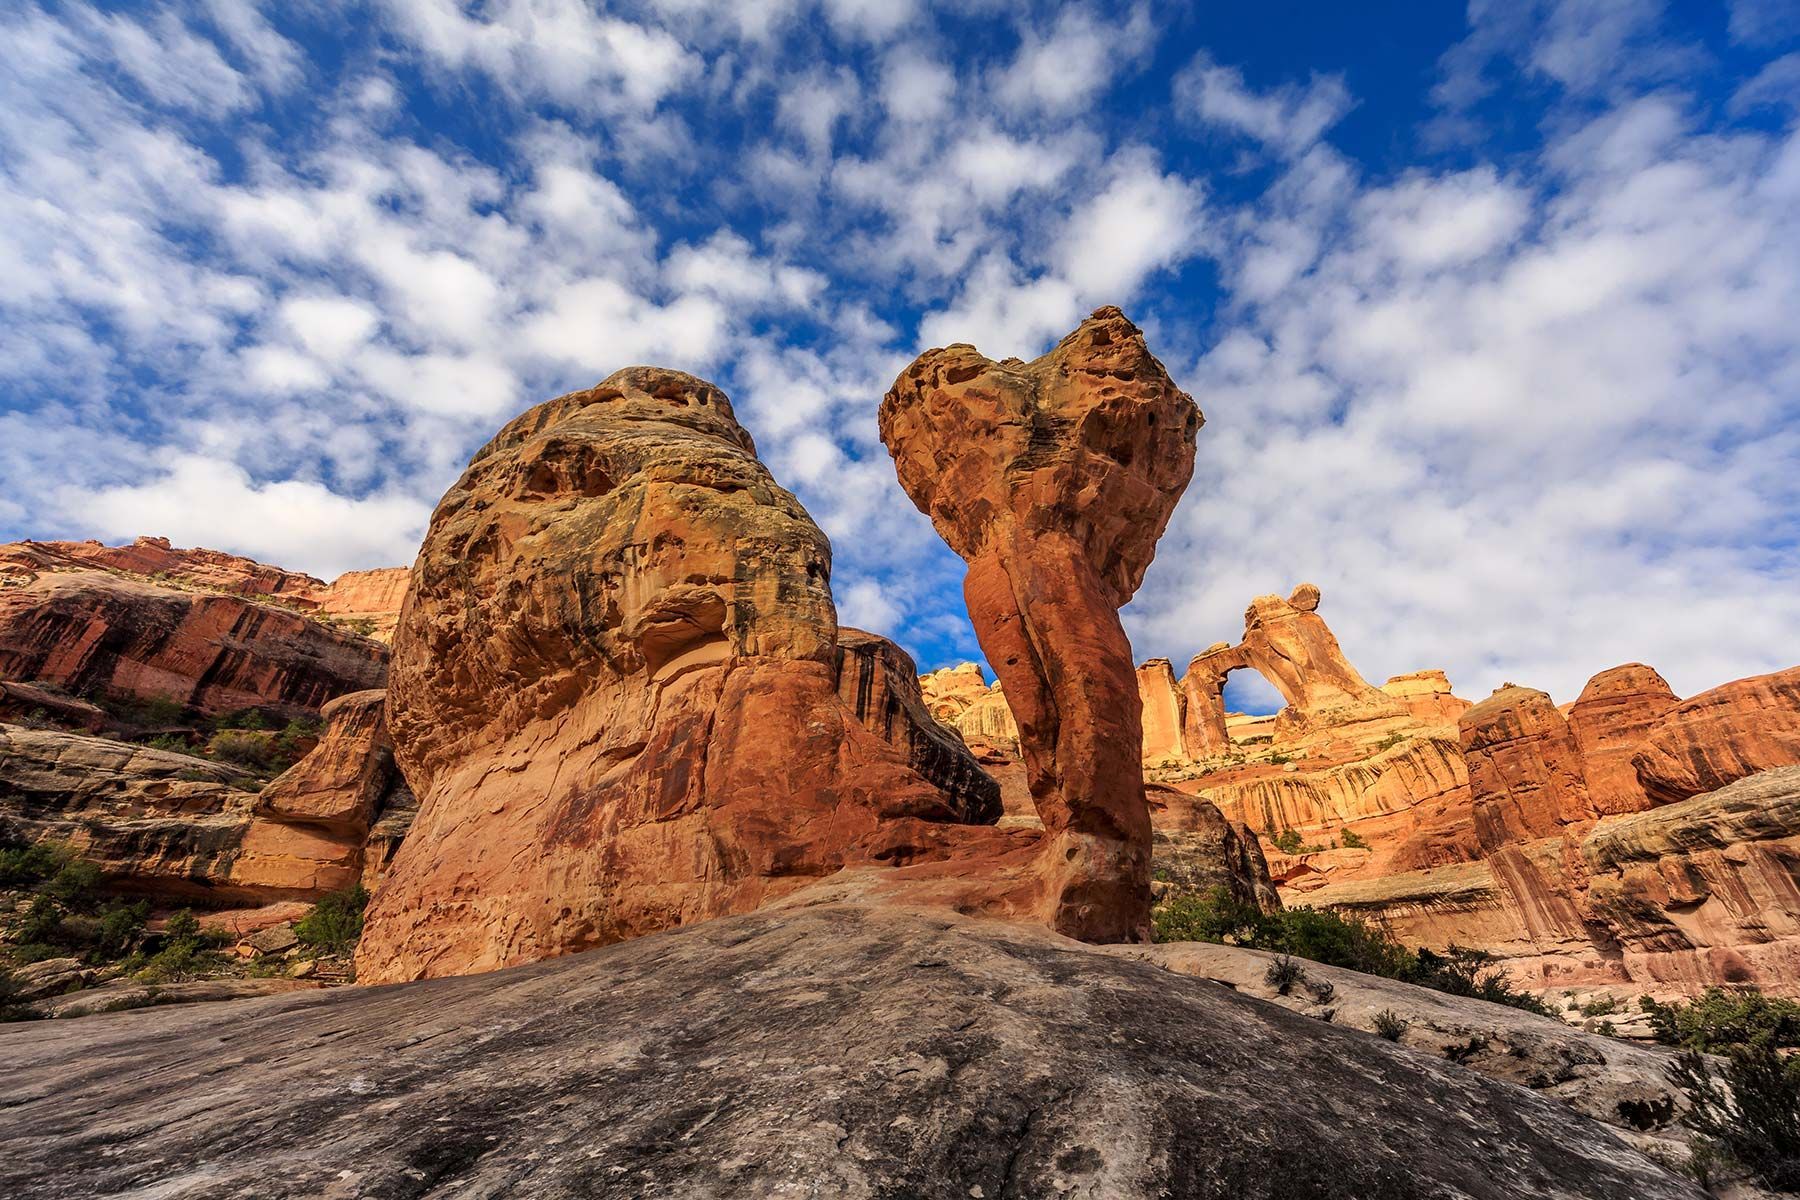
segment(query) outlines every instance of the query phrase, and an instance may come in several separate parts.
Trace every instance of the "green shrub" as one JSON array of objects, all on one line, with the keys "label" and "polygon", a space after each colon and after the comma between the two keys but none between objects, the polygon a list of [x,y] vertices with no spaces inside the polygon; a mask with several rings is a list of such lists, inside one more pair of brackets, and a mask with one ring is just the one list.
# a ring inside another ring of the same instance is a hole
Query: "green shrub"
[{"label": "green shrub", "polygon": [[271,759],[271,747],[269,739],[250,732],[228,730],[215,734],[209,741],[209,751],[215,759],[251,769],[267,768]]},{"label": "green shrub", "polygon": [[228,730],[261,731],[267,729],[267,723],[260,710],[253,708],[246,708],[222,715],[213,721],[214,730]]},{"label": "green shrub", "polygon": [[1641,1007],[1650,1015],[1654,1036],[1661,1043],[1704,1052],[1720,1052],[1730,1048],[1765,1045],[1776,1048],[1800,1046],[1800,1002],[1767,996],[1754,989],[1731,990],[1712,986],[1699,1000],[1662,1006],[1646,996]]},{"label": "green shrub", "polygon": [[294,931],[302,943],[319,950],[331,953],[346,954],[355,948],[363,928],[364,911],[369,898],[366,890],[359,886],[323,897],[308,914],[295,924]]},{"label": "green shrub", "polygon": [[54,842],[44,841],[29,845],[16,845],[0,848],[0,888],[29,888],[57,874],[72,855],[67,849]]},{"label": "green shrub", "polygon": [[162,946],[137,974],[141,981],[160,983],[190,978],[203,973],[215,964],[216,956],[211,953],[197,919],[191,911],[184,909],[171,916],[165,925]]},{"label": "green shrub", "polygon": [[1406,734],[1396,732],[1388,735],[1379,742],[1376,747],[1377,752],[1385,751],[1393,748],[1406,740]]},{"label": "green shrub", "polygon": [[1715,1078],[1707,1058],[1699,1050],[1686,1050],[1670,1068],[1670,1078],[1686,1092],[1692,1104],[1685,1121],[1701,1135],[1704,1145],[1721,1156],[1727,1155],[1750,1169],[1765,1186],[1783,1194],[1800,1191],[1800,1059],[1784,1057],[1773,1044],[1763,1041],[1731,1048],[1721,1078]]},{"label": "green shrub", "polygon": [[103,875],[98,865],[86,860],[75,858],[65,862],[53,877],[43,885],[41,890],[72,910],[92,910]]},{"label": "green shrub", "polygon": [[95,936],[91,955],[102,961],[116,960],[130,954],[141,940],[148,915],[148,904],[144,900],[130,904],[115,902],[102,913]]},{"label": "green shrub", "polygon": [[1609,995],[1599,997],[1584,1004],[1580,1008],[1581,1015],[1588,1017],[1600,1017],[1609,1015],[1617,1011],[1617,1002],[1615,998]]},{"label": "green shrub", "polygon": [[1441,954],[1427,949],[1411,951],[1382,929],[1354,917],[1300,907],[1263,914],[1256,907],[1233,898],[1223,887],[1202,894],[1176,895],[1152,912],[1156,941],[1201,941],[1237,945],[1409,982],[1451,994],[1480,999],[1546,1015],[1553,1015],[1536,997],[1511,987],[1489,953],[1453,946]]},{"label": "green shrub", "polygon": [[1441,954],[1422,948],[1417,951],[1412,970],[1399,978],[1450,994],[1475,998],[1549,1016],[1555,1015],[1551,1008],[1535,996],[1512,988],[1491,953],[1453,945]]},{"label": "green shrub", "polygon": [[1376,1013],[1373,1019],[1374,1031],[1385,1040],[1398,1042],[1409,1026],[1409,1022],[1391,1009],[1385,1009]]},{"label": "green shrub", "polygon": [[173,734],[160,734],[147,740],[142,744],[151,749],[197,756],[199,752],[186,737]]},{"label": "green shrub", "polygon": [[1302,840],[1298,831],[1291,829],[1285,829],[1278,832],[1272,840],[1273,845],[1281,852],[1288,855],[1298,855],[1302,849]]},{"label": "green shrub", "polygon": [[1347,849],[1368,849],[1368,842],[1353,830],[1345,829],[1342,835],[1342,846]]},{"label": "green shrub", "polygon": [[51,896],[39,892],[31,901],[15,921],[12,931],[12,939],[19,944],[59,944],[64,940],[63,921],[66,914],[62,906]]}]

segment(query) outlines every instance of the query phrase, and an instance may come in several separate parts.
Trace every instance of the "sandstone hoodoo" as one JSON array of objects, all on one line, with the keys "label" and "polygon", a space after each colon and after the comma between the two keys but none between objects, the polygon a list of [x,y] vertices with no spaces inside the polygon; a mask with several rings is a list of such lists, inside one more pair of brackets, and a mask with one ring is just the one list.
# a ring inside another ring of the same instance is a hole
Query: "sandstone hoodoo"
[{"label": "sandstone hoodoo", "polygon": [[[830,546],[795,498],[773,481],[719,389],[676,371],[635,367],[523,413],[481,450],[435,511],[396,636],[388,712],[398,762],[420,799],[420,813],[374,901],[358,956],[360,980],[376,982],[478,971],[581,949],[752,907],[854,864],[900,866],[935,856],[958,824],[996,818],[993,790],[950,768],[956,747],[904,727],[914,719],[882,649],[840,637],[829,587]],[[895,703],[874,702],[878,681]]]},{"label": "sandstone hoodoo", "polygon": [[1147,921],[1150,828],[1141,767],[1142,729],[1134,664],[1117,611],[1137,590],[1176,502],[1191,477],[1201,413],[1149,351],[1140,331],[1116,308],[1102,308],[1036,361],[990,360],[969,344],[928,351],[904,370],[881,403],[880,430],[906,492],[968,566],[963,592],[977,637],[1016,719],[1030,791],[1047,832],[1042,863],[1054,927],[1087,939],[1114,940],[1142,936]]},{"label": "sandstone hoodoo", "polygon": [[1653,805],[1642,785],[1633,760],[1653,725],[1680,702],[1664,679],[1652,667],[1633,662],[1603,671],[1591,678],[1568,712],[1568,723],[1579,744],[1591,799],[1599,814],[1613,814],[1644,811]]}]

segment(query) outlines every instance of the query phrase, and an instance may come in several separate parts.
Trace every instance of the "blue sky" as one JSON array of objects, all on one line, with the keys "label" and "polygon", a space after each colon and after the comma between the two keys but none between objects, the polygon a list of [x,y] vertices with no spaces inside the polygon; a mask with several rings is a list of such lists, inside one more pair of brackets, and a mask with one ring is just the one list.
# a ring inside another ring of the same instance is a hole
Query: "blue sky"
[{"label": "blue sky", "polygon": [[[893,634],[928,668],[978,655],[959,600],[960,565],[900,493],[874,427],[877,402],[900,368],[925,346],[969,340],[994,357],[1036,355],[1098,304],[1122,304],[1206,414],[1196,475],[1127,620],[1137,654],[1176,660],[1237,633],[1249,598],[1311,579],[1350,656],[1372,677],[1442,666],[1465,696],[1515,680],[1570,700],[1590,674],[1621,661],[1650,661],[1683,693],[1800,660],[1800,137],[1800,4],[1787,0],[1201,5],[648,0],[611,7],[561,0],[194,2],[163,5],[12,4],[0,18],[0,538],[160,534],[320,573],[410,561],[431,508],[475,447],[517,410],[638,361],[690,369],[727,389],[771,468],[833,537],[842,619]],[[1236,702],[1266,708],[1267,693],[1233,677]]]}]

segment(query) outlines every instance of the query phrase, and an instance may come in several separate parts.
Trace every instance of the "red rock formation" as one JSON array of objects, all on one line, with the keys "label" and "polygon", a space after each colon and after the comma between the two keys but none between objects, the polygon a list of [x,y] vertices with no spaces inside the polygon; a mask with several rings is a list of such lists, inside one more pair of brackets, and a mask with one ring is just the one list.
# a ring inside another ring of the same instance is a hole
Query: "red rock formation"
[{"label": "red rock formation", "polygon": [[1185,705],[1178,689],[1170,661],[1165,658],[1150,659],[1137,668],[1137,682],[1142,724],[1142,758],[1146,763],[1161,760],[1183,760],[1187,757],[1184,738]]},{"label": "red rock formation", "polygon": [[326,627],[287,609],[219,593],[177,590],[144,580],[93,569],[47,571],[0,589],[0,679],[54,684],[72,693],[100,698],[170,699],[209,714],[259,706],[297,715],[313,713],[334,696],[382,684],[386,668],[386,649],[368,639]]},{"label": "red rock formation", "polygon": [[394,567],[350,572],[340,576],[329,585],[310,594],[320,612],[359,625],[367,625],[369,636],[390,643],[411,577],[410,568]]},{"label": "red rock formation", "polygon": [[1757,772],[1800,763],[1800,666],[1736,681],[1694,696],[1671,709],[1650,728],[1633,764],[1645,791],[1653,802],[1668,803],[1720,788]]},{"label": "red rock formation", "polygon": [[1143,793],[1141,731],[1132,658],[1117,610],[1136,590],[1192,468],[1200,412],[1149,352],[1140,331],[1115,308],[1103,308],[1038,360],[993,362],[965,343],[927,352],[902,372],[880,406],[880,430],[904,489],[969,566],[964,591],[978,639],[1017,720],[1030,788],[1049,840],[1044,861],[1058,930],[1097,941],[1142,937],[1147,926],[1150,825]]},{"label": "red rock formation", "polygon": [[305,600],[326,585],[314,577],[215,550],[174,548],[165,537],[140,537],[128,546],[108,547],[97,541],[63,542],[24,542],[0,545],[0,561],[22,569],[40,570],[98,568],[142,576],[158,576],[204,588],[250,597],[275,596]]},{"label": "red rock formation", "polygon": [[1270,913],[1281,908],[1260,843],[1254,833],[1242,824],[1227,819],[1214,804],[1171,788],[1151,783],[1146,790],[1153,820],[1157,892],[1204,895],[1218,888],[1236,900]]},{"label": "red rock formation", "polygon": [[985,823],[997,820],[1001,813],[1000,785],[984,771],[964,741],[933,719],[927,711],[915,665],[910,656],[885,637],[843,626],[837,633],[838,694],[861,724],[903,751],[914,770],[949,796],[972,822]]},{"label": "red rock formation", "polygon": [[312,751],[262,790],[254,809],[257,816],[288,823],[310,824],[354,835],[359,845],[396,781],[391,742],[387,732],[384,713],[385,691],[378,689],[344,695],[326,704],[322,711],[328,730]]},{"label": "red rock formation", "polygon": [[1454,726],[1459,717],[1472,706],[1470,702],[1454,695],[1446,675],[1442,670],[1428,669],[1392,677],[1379,689],[1403,705],[1414,718],[1435,725]]},{"label": "red rock formation", "polygon": [[1286,600],[1272,594],[1255,598],[1246,612],[1244,637],[1241,646],[1245,661],[1272,682],[1288,702],[1284,720],[1306,725],[1328,725],[1403,714],[1401,704],[1367,683],[1345,657],[1334,635],[1316,611],[1321,595],[1317,586],[1302,582]]},{"label": "red rock formation", "polygon": [[960,832],[1000,849],[1012,835],[956,823],[978,815],[907,765],[911,754],[865,728],[841,699],[836,620],[829,589],[829,545],[797,501],[770,478],[723,395],[713,385],[673,371],[634,368],[525,412],[490,441],[439,505],[417,563],[396,639],[388,712],[397,758],[422,807],[375,897],[359,952],[359,979],[374,982],[477,971],[567,952],[729,912],[748,910],[848,866],[921,862],[940,856]]},{"label": "red rock formation", "polygon": [[1183,737],[1185,750],[1191,759],[1200,760],[1224,754],[1230,747],[1223,696],[1223,689],[1229,672],[1246,665],[1241,654],[1226,642],[1214,644],[1191,660],[1181,684],[1184,710]]},{"label": "red rock formation", "polygon": [[1665,681],[1653,668],[1634,662],[1602,671],[1589,681],[1567,715],[1569,724],[1580,746],[1588,788],[1596,810],[1603,815],[1644,811],[1653,805],[1640,783],[1632,761],[1651,727],[1679,702]]},{"label": "red rock formation", "polygon": [[1566,826],[1592,821],[1597,815],[1587,788],[1580,747],[1569,724],[1544,692],[1508,685],[1465,712],[1457,722],[1472,793],[1475,838],[1484,851],[1491,852],[1502,846],[1557,834]]}]

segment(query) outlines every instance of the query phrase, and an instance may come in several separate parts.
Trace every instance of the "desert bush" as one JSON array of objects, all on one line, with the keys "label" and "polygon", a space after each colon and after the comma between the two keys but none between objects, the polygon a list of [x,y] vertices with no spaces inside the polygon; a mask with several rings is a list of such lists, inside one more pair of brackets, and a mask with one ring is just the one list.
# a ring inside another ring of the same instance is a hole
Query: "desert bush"
[{"label": "desert bush", "polygon": [[103,875],[98,865],[84,859],[72,858],[65,862],[51,878],[43,884],[41,890],[72,910],[89,911],[95,906]]},{"label": "desert bush", "polygon": [[160,948],[136,974],[140,981],[159,983],[175,981],[196,977],[216,965],[217,956],[213,954],[194,914],[184,909],[171,916],[165,925]]},{"label": "desert bush", "polygon": [[1407,948],[1382,929],[1353,917],[1298,906],[1266,914],[1230,895],[1223,887],[1203,893],[1175,896],[1152,913],[1156,941],[1201,941],[1237,945],[1409,982],[1451,994],[1475,998],[1552,1016],[1549,1009],[1535,996],[1512,988],[1490,954],[1454,946],[1442,953]]},{"label": "desert bush", "polygon": [[1412,969],[1398,977],[1447,993],[1489,1001],[1547,1016],[1555,1015],[1553,1010],[1536,996],[1513,988],[1490,952],[1452,945],[1441,954],[1424,948],[1417,951]]},{"label": "desert bush", "polygon": [[1341,845],[1347,849],[1368,849],[1368,842],[1363,837],[1352,830],[1346,828],[1342,834]]},{"label": "desert bush", "polygon": [[302,943],[324,952],[346,954],[354,950],[363,928],[364,911],[369,898],[366,890],[359,885],[348,890],[332,893],[322,898],[307,915],[295,924],[294,931]]},{"label": "desert bush", "polygon": [[251,769],[262,769],[267,767],[271,759],[270,739],[245,731],[227,730],[215,734],[208,743],[210,753],[215,759]]},{"label": "desert bush", "polygon": [[1269,964],[1265,972],[1265,982],[1276,988],[1278,995],[1287,996],[1295,984],[1306,980],[1306,970],[1290,956],[1278,954]]},{"label": "desert bush", "polygon": [[14,844],[0,848],[0,888],[30,888],[57,874],[70,857],[70,852],[58,843],[43,841],[33,844]]},{"label": "desert bush", "polygon": [[1654,1035],[1660,1043],[1703,1052],[1721,1052],[1732,1047],[1767,1045],[1776,1048],[1800,1046],[1800,1002],[1765,995],[1754,989],[1728,990],[1712,986],[1698,1000],[1664,1006],[1645,996],[1640,1006],[1649,1014]]},{"label": "desert bush", "polygon": [[144,900],[133,903],[115,902],[102,913],[94,937],[91,956],[102,961],[113,961],[133,952],[142,938],[148,915],[148,904]]},{"label": "desert bush", "polygon": [[1398,1042],[1409,1026],[1408,1022],[1392,1009],[1385,1009],[1376,1013],[1373,1019],[1374,1031],[1385,1040]]},{"label": "desert bush", "polygon": [[1704,1053],[1686,1049],[1669,1070],[1671,1079],[1687,1093],[1692,1105],[1685,1121],[1701,1135],[1702,1145],[1720,1157],[1728,1156],[1747,1167],[1766,1187],[1784,1194],[1800,1191],[1800,1059],[1783,1056],[1775,1046],[1766,1041],[1731,1048],[1721,1074],[1717,1077]]}]

